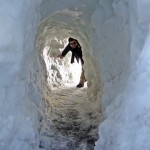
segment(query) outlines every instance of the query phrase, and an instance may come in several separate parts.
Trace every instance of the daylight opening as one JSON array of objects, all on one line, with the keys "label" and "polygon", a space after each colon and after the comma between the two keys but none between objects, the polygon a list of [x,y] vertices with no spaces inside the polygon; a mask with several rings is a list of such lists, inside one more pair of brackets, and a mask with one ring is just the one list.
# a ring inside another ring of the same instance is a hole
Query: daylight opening
[{"label": "daylight opening", "polygon": [[44,59],[47,71],[47,81],[49,86],[53,87],[63,85],[68,85],[68,86],[73,84],[78,84],[80,78],[81,70],[81,62],[77,63],[76,59],[75,61],[72,65],[70,62],[71,54],[71,52],[68,53],[66,57],[62,59],[62,60],[57,57],[58,54],[62,53],[62,51],[65,47],[67,43],[67,39],[61,40],[60,40],[56,37],[50,37],[52,38],[48,38],[45,46],[43,50],[43,59]]}]

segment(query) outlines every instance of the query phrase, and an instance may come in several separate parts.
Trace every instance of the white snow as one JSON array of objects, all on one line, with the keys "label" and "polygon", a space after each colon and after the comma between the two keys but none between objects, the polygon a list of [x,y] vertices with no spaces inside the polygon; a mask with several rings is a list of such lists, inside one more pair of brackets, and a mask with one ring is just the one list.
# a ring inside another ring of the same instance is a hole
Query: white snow
[{"label": "white snow", "polygon": [[[82,104],[74,106],[80,113],[80,117],[84,122],[83,127],[87,128],[91,125],[96,125],[99,121],[99,138],[95,144],[95,150],[150,150],[150,144],[149,140],[150,130],[150,117],[149,113],[150,107],[149,99],[150,95],[150,85],[149,81],[150,71],[150,36],[149,32],[150,14],[150,4],[149,0],[92,0],[73,1],[65,0],[63,1],[57,0],[6,0],[0,2],[0,69],[0,94],[0,150],[36,150],[41,149],[39,145],[43,146],[40,140],[47,145],[52,145],[52,141],[41,133],[52,135],[51,130],[46,131],[46,125],[52,125],[51,120],[58,117],[53,111],[53,106],[57,105],[56,109],[65,104],[67,105]],[[60,60],[55,57],[63,50],[67,42],[67,38],[72,36],[78,39],[82,47],[85,62],[84,69],[88,82],[86,87],[78,91],[72,92],[78,82],[81,69],[77,64],[70,65],[70,53],[65,59]],[[87,115],[90,111],[96,119],[91,123]],[[72,98],[66,96],[67,92],[72,93]],[[70,100],[68,101],[63,100],[63,94]],[[84,142],[79,147],[83,149],[86,145]],[[96,129],[90,133],[93,136],[97,131]],[[101,117],[100,111],[103,115],[103,121]],[[62,147],[67,145],[63,142]],[[66,108],[62,112],[66,113]],[[63,137],[63,141],[67,140]],[[62,92],[60,97],[59,92]]]}]

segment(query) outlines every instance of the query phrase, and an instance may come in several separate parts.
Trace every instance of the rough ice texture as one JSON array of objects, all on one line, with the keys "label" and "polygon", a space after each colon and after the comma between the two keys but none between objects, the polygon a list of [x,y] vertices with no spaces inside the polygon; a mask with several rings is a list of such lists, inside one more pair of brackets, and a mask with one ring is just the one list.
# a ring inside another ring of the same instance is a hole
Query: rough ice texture
[{"label": "rough ice texture", "polygon": [[34,48],[34,41],[37,25],[39,21],[38,15],[35,8],[37,8],[39,1],[21,0],[19,1],[15,0],[11,1],[9,0],[0,2],[0,20],[1,18],[0,27],[1,32],[0,43],[0,67],[1,65],[0,74],[1,79],[0,82],[0,94],[1,92],[0,101],[0,149],[3,150],[21,150],[19,149],[28,150],[33,149],[36,144],[36,132],[37,128],[35,124],[37,115],[34,106],[29,98],[27,88],[26,90],[27,84],[27,77],[29,81],[30,79],[27,75],[26,65],[30,65],[26,58],[31,52]]},{"label": "rough ice texture", "polygon": [[[34,48],[35,35],[37,31],[37,27],[39,22],[39,10],[41,13],[42,19],[55,14],[55,18],[51,17],[52,27],[60,22],[64,32],[68,31],[68,34],[60,36],[66,38],[72,34],[80,40],[85,50],[84,55],[85,59],[92,58],[84,64],[87,77],[89,81],[89,96],[94,96],[90,93],[96,89],[97,93],[99,92],[99,83],[102,83],[103,94],[101,99],[99,95],[97,97],[102,104],[102,108],[105,118],[104,122],[99,126],[99,134],[100,138],[96,143],[95,149],[110,150],[149,150],[150,146],[148,139],[150,134],[149,121],[149,112],[150,108],[149,101],[150,94],[149,87],[150,58],[149,47],[150,40],[149,35],[149,19],[150,13],[149,8],[150,2],[147,0],[120,0],[116,1],[108,0],[91,1],[62,1],[43,1],[43,5],[38,9],[40,1],[34,0],[8,0],[0,3],[0,27],[1,31],[0,44],[0,63],[1,67],[0,74],[1,78],[0,83],[0,91],[1,95],[0,106],[0,149],[7,150],[23,150],[38,149],[38,137],[37,133],[40,116],[38,112],[44,110],[38,110],[41,99],[49,91],[47,81],[46,66],[44,61],[41,56],[42,52],[38,51]],[[65,24],[61,22],[61,19],[66,20]],[[39,48],[44,48],[41,44]],[[91,65],[93,67],[88,70]]]},{"label": "rough ice texture", "polygon": [[[106,118],[104,122],[100,125],[99,130],[100,139],[96,143],[95,149],[97,150],[101,149],[106,150],[130,150],[134,149],[139,150],[149,150],[150,146],[148,139],[150,130],[148,121],[149,115],[149,84],[148,80],[149,68],[149,30],[147,20],[149,23],[148,18],[147,7],[150,3],[147,1],[135,1],[114,1],[112,4],[114,10],[113,13],[115,16],[115,22],[121,22],[117,24],[118,31],[122,26],[122,34],[127,35],[125,39],[120,35],[118,45],[116,41],[112,42],[118,47],[115,48],[119,50],[116,55],[118,55],[120,50],[121,53],[120,57],[116,57],[119,65],[122,65],[121,70],[123,70],[123,76],[126,72],[128,78],[124,78],[124,77],[117,73],[117,77],[121,78],[116,82],[121,81],[126,81],[121,86],[118,84],[111,88],[113,93],[114,88],[124,89],[118,93],[115,92],[116,96],[110,99],[110,105],[106,105],[105,114],[106,112]],[[105,91],[102,101],[105,105],[105,93],[108,97],[107,92],[109,91]],[[114,71],[114,68],[116,63],[112,63]],[[128,62],[123,64],[124,60]],[[115,26],[111,23],[111,27]],[[124,41],[121,43],[120,39]],[[127,43],[125,47],[123,44]],[[102,31],[106,33],[108,31]],[[122,54],[124,50],[125,54]],[[113,57],[109,57],[110,60]],[[109,42],[105,42],[108,44]],[[110,88],[110,86],[107,87]]]}]

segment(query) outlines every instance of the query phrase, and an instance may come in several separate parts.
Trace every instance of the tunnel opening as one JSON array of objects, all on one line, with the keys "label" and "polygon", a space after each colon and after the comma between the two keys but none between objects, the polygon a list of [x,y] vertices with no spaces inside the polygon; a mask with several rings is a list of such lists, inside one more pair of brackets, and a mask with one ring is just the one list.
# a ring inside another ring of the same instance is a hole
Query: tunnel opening
[{"label": "tunnel opening", "polygon": [[[39,80],[44,80],[45,84],[47,85],[42,92],[41,108],[42,112],[42,116],[40,120],[39,135],[40,133],[40,141],[39,148],[50,149],[63,149],[67,150],[80,149],[94,149],[95,142],[98,140],[98,126],[102,120],[101,105],[99,100],[101,96],[100,85],[100,74],[95,61],[91,54],[90,43],[88,37],[83,29],[84,28],[79,18],[79,13],[67,10],[63,11],[55,14],[43,20],[40,25],[38,31],[36,41],[36,46],[38,51],[39,57],[43,70],[43,74]],[[78,90],[76,87],[77,82],[79,82],[80,73],[81,69],[80,64],[75,63],[74,65],[70,64],[70,58],[71,54],[68,54],[64,60],[60,60],[56,57],[63,49],[66,45],[68,37],[72,37],[77,38],[80,43],[82,48],[84,61],[85,61],[84,68],[86,77],[88,81],[84,88]],[[58,142],[60,143],[58,146]]]},{"label": "tunnel opening", "polygon": [[48,85],[52,88],[60,86],[74,86],[74,84],[78,84],[81,72],[81,62],[77,63],[76,59],[75,62],[72,64],[70,64],[71,52],[68,53],[66,57],[62,60],[57,57],[58,54],[61,54],[62,50],[66,47],[64,47],[67,43],[67,39],[64,39],[63,41],[56,36],[55,37],[51,37],[49,40],[49,43],[44,47],[43,52],[43,59],[44,59],[47,71],[47,79]]}]

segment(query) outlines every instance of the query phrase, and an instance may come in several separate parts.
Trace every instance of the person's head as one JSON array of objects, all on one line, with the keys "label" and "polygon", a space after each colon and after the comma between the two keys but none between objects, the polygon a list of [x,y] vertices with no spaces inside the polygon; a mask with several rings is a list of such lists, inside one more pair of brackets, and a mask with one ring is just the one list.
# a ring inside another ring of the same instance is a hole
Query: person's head
[{"label": "person's head", "polygon": [[69,45],[73,48],[75,48],[79,45],[78,44],[77,40],[70,37],[68,40],[69,41]]}]

